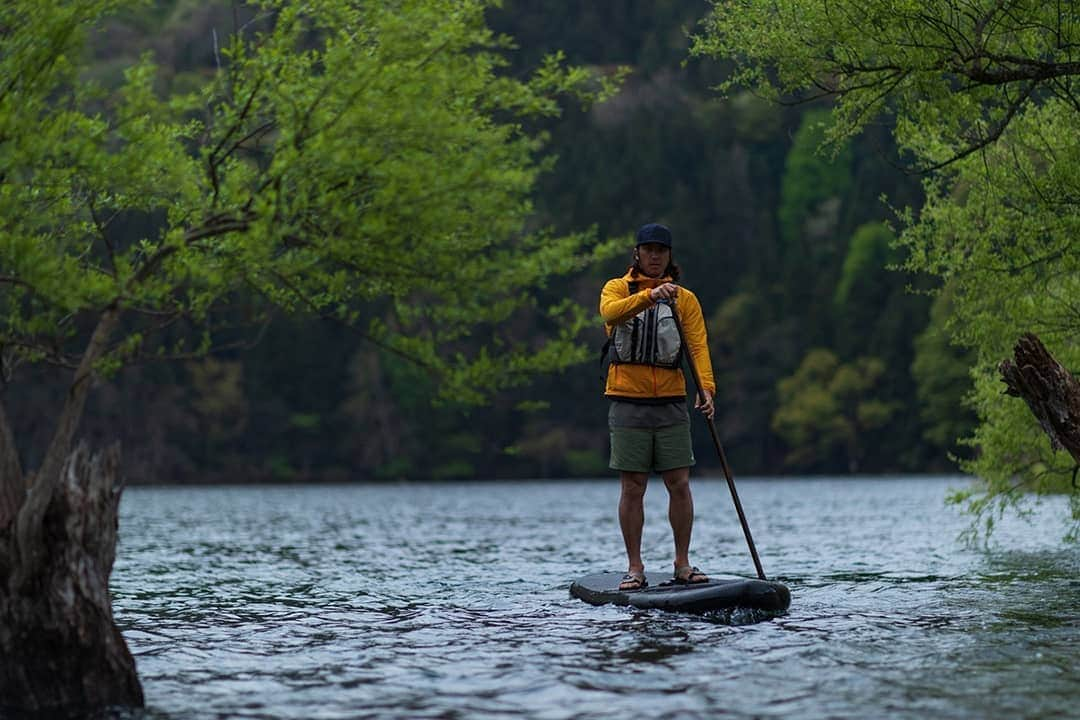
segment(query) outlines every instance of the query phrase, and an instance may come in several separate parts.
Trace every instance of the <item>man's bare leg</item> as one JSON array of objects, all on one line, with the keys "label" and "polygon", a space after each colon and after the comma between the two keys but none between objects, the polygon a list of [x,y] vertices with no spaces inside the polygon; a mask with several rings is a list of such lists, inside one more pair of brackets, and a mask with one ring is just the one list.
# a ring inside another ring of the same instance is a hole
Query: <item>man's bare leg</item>
[{"label": "man's bare leg", "polygon": [[619,507],[619,519],[628,561],[628,573],[644,573],[644,564],[641,557],[641,545],[644,521],[644,498],[648,477],[648,473],[620,472],[621,492]]},{"label": "man's bare leg", "polygon": [[662,477],[669,494],[669,520],[672,528],[675,548],[675,568],[690,567],[689,554],[694,512],[692,496],[689,481],[689,467],[685,467],[664,471]]}]

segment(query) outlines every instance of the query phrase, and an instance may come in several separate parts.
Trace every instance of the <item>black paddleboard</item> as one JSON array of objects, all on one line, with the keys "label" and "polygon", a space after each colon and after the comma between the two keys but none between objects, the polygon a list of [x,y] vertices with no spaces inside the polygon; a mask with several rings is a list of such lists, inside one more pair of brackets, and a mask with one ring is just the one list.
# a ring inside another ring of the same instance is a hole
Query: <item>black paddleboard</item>
[{"label": "black paddleboard", "polygon": [[658,573],[646,573],[648,586],[640,590],[624,591],[618,589],[623,572],[605,572],[585,576],[573,582],[570,588],[571,595],[593,605],[609,604],[694,613],[740,608],[779,612],[786,610],[790,604],[790,593],[787,587],[779,582],[744,578],[711,578],[707,583],[687,584],[674,583],[670,574]]}]

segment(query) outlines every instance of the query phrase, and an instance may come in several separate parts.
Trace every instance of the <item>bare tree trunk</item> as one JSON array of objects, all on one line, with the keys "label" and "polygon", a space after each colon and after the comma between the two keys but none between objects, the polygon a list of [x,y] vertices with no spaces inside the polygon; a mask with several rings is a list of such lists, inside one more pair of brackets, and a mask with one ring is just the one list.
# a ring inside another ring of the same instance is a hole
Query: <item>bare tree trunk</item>
[{"label": "bare tree trunk", "polygon": [[117,445],[92,457],[82,444],[69,457],[43,519],[43,562],[30,583],[5,582],[0,588],[0,717],[4,711],[85,710],[114,705],[141,706],[144,700],[132,656],[113,620],[108,582],[115,556],[117,532],[117,514],[122,487]]},{"label": "bare tree trunk", "polygon": [[1026,332],[1014,346],[1014,360],[1005,359],[999,366],[1007,394],[1023,398],[1050,439],[1052,447],[1056,450],[1065,448],[1080,466],[1080,385],[1070,372],[1052,356],[1036,335]]},{"label": "bare tree trunk", "polygon": [[61,471],[71,451],[75,436],[95,374],[95,364],[105,353],[109,339],[119,320],[118,308],[111,307],[104,311],[93,333],[73,378],[55,431],[41,466],[16,517],[14,541],[18,555],[13,580],[17,584],[29,583],[42,564],[44,547],[42,535],[44,515],[54,492],[60,481]]},{"label": "bare tree trunk", "polygon": [[118,508],[122,486],[119,470],[119,450],[115,447],[93,457],[84,446],[71,450],[95,374],[95,364],[104,354],[120,314],[114,306],[102,314],[76,371],[43,464],[27,487],[23,480],[10,427],[0,406],[0,521],[0,596],[0,713],[51,710],[80,713],[112,705],[142,706],[143,697],[133,658],[113,619],[108,584],[115,556]]}]

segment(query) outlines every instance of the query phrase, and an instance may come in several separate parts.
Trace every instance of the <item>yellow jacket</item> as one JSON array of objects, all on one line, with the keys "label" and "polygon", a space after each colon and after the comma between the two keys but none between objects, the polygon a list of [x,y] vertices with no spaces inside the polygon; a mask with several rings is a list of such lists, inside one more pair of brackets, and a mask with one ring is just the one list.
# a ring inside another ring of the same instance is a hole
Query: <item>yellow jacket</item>
[{"label": "yellow jacket", "polygon": [[[684,399],[688,395],[686,382],[681,368],[667,368],[640,364],[612,363],[608,370],[605,393],[606,397],[653,400],[658,399]],[[639,273],[635,278],[630,270],[622,277],[609,280],[602,289],[599,308],[609,338],[615,325],[624,322],[655,304],[650,296],[650,290],[659,285],[671,281],[671,277],[651,278]],[[675,304],[675,309],[683,329],[686,349],[690,352],[705,391],[714,396],[716,389],[708,349],[706,328],[700,304],[695,294],[680,285]],[[637,282],[638,291],[631,296],[628,284],[632,281]]]}]

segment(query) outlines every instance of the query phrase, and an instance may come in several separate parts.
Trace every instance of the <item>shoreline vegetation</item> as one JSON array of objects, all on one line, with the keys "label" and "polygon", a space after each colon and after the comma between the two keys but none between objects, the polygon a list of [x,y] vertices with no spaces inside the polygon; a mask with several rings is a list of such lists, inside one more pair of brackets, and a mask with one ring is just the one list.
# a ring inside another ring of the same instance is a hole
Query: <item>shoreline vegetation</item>
[{"label": "shoreline vegetation", "polygon": [[[97,448],[119,439],[128,475],[181,483],[192,477],[254,476],[272,482],[351,476],[430,479],[599,475],[606,470],[606,442],[598,372],[590,357],[603,339],[594,309],[598,285],[626,267],[617,250],[645,208],[674,228],[687,280],[701,290],[719,387],[717,423],[734,469],[751,474],[953,472],[981,473],[982,443],[999,439],[976,434],[979,417],[1003,407],[1011,432],[1045,444],[1022,405],[997,396],[994,377],[980,369],[1004,356],[975,349],[958,318],[957,287],[912,264],[920,247],[904,228],[927,197],[922,177],[898,171],[907,148],[888,123],[841,134],[828,101],[777,105],[757,96],[747,63],[769,60],[733,53],[743,64],[710,57],[710,43],[723,36],[721,18],[706,1],[663,9],[625,8],[613,14],[536,0],[483,9],[488,26],[515,39],[515,48],[500,47],[502,72],[519,77],[558,48],[569,62],[621,79],[621,90],[603,101],[529,119],[525,127],[545,136],[550,160],[534,178],[529,224],[565,234],[592,227],[593,257],[577,252],[578,269],[535,289],[536,305],[570,299],[579,309],[554,321],[514,317],[506,342],[526,346],[565,323],[574,361],[479,402],[440,390],[440,380],[410,346],[385,347],[329,318],[266,309],[242,296],[210,338],[211,356],[129,367],[96,382],[79,434]],[[221,44],[237,20],[229,3],[168,0],[108,16],[90,34],[79,77],[106,98],[123,91],[124,70],[149,51],[158,95],[177,96],[205,85],[222,62]],[[44,457],[65,393],[64,373],[24,367],[3,392],[23,467],[36,467]],[[112,240],[118,247],[154,230],[153,218],[129,212],[112,219]],[[1063,461],[1039,450],[1036,460],[1057,475],[1052,487],[1069,488]],[[251,332],[228,330],[228,324],[255,319]],[[695,427],[695,444],[708,445],[704,431]],[[363,309],[378,315],[387,309],[375,303]],[[173,341],[197,340],[184,330]]]},{"label": "shoreline vegetation", "polygon": [[[516,187],[530,198],[515,217],[541,232],[527,251],[534,254],[561,234],[570,243],[523,263],[536,282],[524,304],[550,310],[547,317],[480,303],[479,327],[457,329],[445,349],[482,361],[468,369],[409,330],[388,341],[404,323],[460,322],[465,309],[418,311],[408,299],[349,298],[331,311],[332,295],[258,284],[219,307],[192,285],[187,301],[209,323],[171,322],[156,352],[177,362],[154,363],[146,328],[124,323],[87,401],[78,435],[96,448],[120,440],[127,476],[169,483],[242,476],[273,482],[346,478],[578,477],[605,474],[607,445],[595,352],[603,338],[594,308],[599,284],[624,270],[623,241],[646,212],[675,228],[679,259],[703,302],[720,393],[717,399],[719,432],[736,474],[967,472],[985,478],[1007,498],[1025,488],[1070,489],[1065,454],[1054,455],[1022,403],[1001,397],[993,368],[1021,328],[977,314],[978,275],[960,273],[943,283],[928,223],[914,224],[929,196],[936,223],[948,221],[952,165],[939,178],[898,171],[920,150],[890,123],[844,125],[844,108],[827,97],[808,103],[795,88],[819,69],[795,63],[771,93],[752,73],[789,39],[782,23],[728,31],[719,7],[705,1],[664,8],[570,9],[549,0],[523,0],[501,8],[482,2],[473,8],[489,28],[468,40],[490,44],[493,75],[522,77],[539,67],[539,89],[522,121],[524,135],[507,161],[545,156]],[[165,0],[103,16],[65,74],[84,84],[89,108],[158,113],[164,100],[182,104],[214,84],[233,27],[262,33],[272,17],[217,1]],[[36,468],[44,460],[68,391],[66,377],[87,324],[82,320],[53,335],[28,335],[30,355],[5,345],[3,398],[22,468]],[[161,216],[116,208],[98,245],[102,258],[161,232]],[[400,255],[361,253],[377,275],[391,273],[423,288],[413,257],[440,256],[435,240],[430,248],[405,244]],[[219,121],[253,122],[250,136],[237,136],[236,159],[266,157],[277,137],[235,103]],[[534,377],[484,356],[481,340],[497,325],[515,363],[533,363]],[[153,170],[175,185],[187,159],[177,150]],[[995,462],[1013,436],[1024,447],[1022,467]],[[1075,351],[1059,331],[1046,337],[1068,366]],[[98,205],[73,209],[87,228],[105,217]],[[761,56],[738,52],[762,31]],[[418,229],[400,223],[377,231],[416,236]],[[212,228],[227,235],[252,226],[246,221]],[[74,301],[56,288],[57,314]],[[189,127],[172,139],[180,144],[195,142]],[[503,203],[484,190],[473,203]],[[561,257],[550,278],[537,268]],[[708,446],[703,428],[695,427],[695,445]],[[815,25],[827,45],[830,19]],[[99,303],[97,286],[78,302]],[[494,224],[503,241],[516,231]],[[773,12],[747,1],[746,12]],[[558,337],[545,356],[535,348]],[[196,123],[203,108],[185,109]],[[61,369],[26,365],[42,360]],[[986,307],[1003,308],[998,295]]]},{"label": "shoreline vegetation", "polygon": [[[606,469],[605,407],[595,355],[604,335],[595,306],[602,281],[626,271],[625,238],[649,213],[674,228],[678,259],[705,310],[718,386],[718,427],[733,468],[750,473],[945,471],[971,451],[955,442],[973,429],[973,414],[961,401],[970,384],[963,349],[950,345],[931,279],[887,269],[899,259],[883,194],[896,206],[919,205],[919,182],[895,170],[895,149],[886,133],[855,139],[832,157],[819,154],[826,111],[820,106],[782,107],[741,92],[722,102],[712,88],[731,72],[726,63],[687,57],[691,40],[682,29],[695,27],[710,7],[703,1],[662,8],[623,7],[615,13],[539,0],[525,0],[483,10],[493,31],[513,36],[517,49],[500,51],[506,75],[522,77],[557,49],[573,64],[607,73],[630,68],[619,93],[586,109],[569,102],[559,116],[527,118],[524,126],[548,137],[544,151],[552,158],[535,177],[528,224],[566,234],[593,227],[591,239],[566,255],[577,268],[557,280],[522,288],[539,307],[569,300],[579,309],[549,317],[508,317],[504,344],[531,348],[551,334],[569,333],[572,365],[537,375],[529,384],[501,389],[478,406],[459,391],[446,394],[426,363],[435,358],[409,346],[385,347],[331,319],[314,318],[301,301],[287,311],[268,311],[253,297],[236,297],[233,309],[213,319],[212,346],[227,346],[207,357],[132,366],[99,382],[88,400],[80,434],[96,447],[120,440],[127,474],[176,481],[202,474],[254,474],[268,478],[299,478],[340,468],[370,476],[431,478],[600,474]],[[152,52],[155,90],[166,97],[202,88],[223,60],[220,51],[235,21],[230,3],[173,0],[110,16],[91,34],[81,78],[100,85],[106,98],[123,88],[123,68]],[[4,394],[26,468],[43,459],[65,393],[64,374],[25,367]],[[117,247],[153,231],[152,218],[128,213],[112,221]],[[419,255],[363,255],[374,271],[412,277]],[[170,343],[187,338],[181,355],[202,340],[177,326]],[[389,308],[376,301],[354,309],[382,319]],[[257,323],[246,333],[227,326],[248,318]],[[453,350],[472,351],[470,336],[455,339]],[[708,446],[704,429],[696,429],[696,445]]]}]

